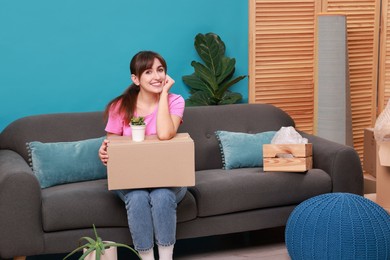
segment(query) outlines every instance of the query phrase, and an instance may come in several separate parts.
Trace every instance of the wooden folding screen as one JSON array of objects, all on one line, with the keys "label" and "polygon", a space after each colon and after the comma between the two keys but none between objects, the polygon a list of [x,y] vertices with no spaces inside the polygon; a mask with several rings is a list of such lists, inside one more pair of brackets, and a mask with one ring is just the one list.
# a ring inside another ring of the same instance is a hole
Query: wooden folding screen
[{"label": "wooden folding screen", "polygon": [[[275,0],[249,0],[249,103],[271,103],[283,109],[293,117],[298,129],[309,132],[313,132],[313,124],[315,64],[315,48],[314,44],[316,15],[322,12],[342,13],[347,15],[347,29],[352,118],[353,137],[354,147],[362,157],[363,145],[363,129],[374,126],[376,115],[377,79],[378,68],[380,1],[370,0]],[[390,87],[388,92],[390,97]]]},{"label": "wooden folding screen", "polygon": [[378,84],[378,115],[385,107],[390,98],[390,8],[388,0],[382,0],[382,17],[380,45],[379,81]]},{"label": "wooden folding screen", "polygon": [[313,129],[314,87],[314,43],[316,14],[320,7],[320,1],[314,0],[288,1],[272,0],[249,0],[250,15],[249,32],[250,36],[249,53],[249,103],[271,103],[283,109],[294,118],[298,129],[312,133]]}]

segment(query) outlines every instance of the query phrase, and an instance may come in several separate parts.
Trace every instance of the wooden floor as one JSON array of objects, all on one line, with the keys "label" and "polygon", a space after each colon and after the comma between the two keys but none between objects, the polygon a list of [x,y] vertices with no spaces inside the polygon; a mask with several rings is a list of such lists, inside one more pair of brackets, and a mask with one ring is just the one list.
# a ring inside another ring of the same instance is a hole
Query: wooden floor
[{"label": "wooden floor", "polygon": [[180,260],[190,260],[201,259],[222,260],[239,259],[290,260],[284,241],[284,228],[280,228],[276,229],[272,229],[259,231],[234,234],[220,236],[183,240],[179,240],[175,247],[175,259]]},{"label": "wooden floor", "polygon": [[[207,237],[191,239],[178,240],[175,245],[174,256],[174,260],[191,260],[202,259],[219,260],[248,259],[277,260],[290,260],[284,242],[284,228],[271,229],[225,235]],[[52,255],[27,257],[27,260],[59,260],[64,258],[64,254]],[[137,258],[126,250],[119,250],[118,255],[118,260],[129,260]],[[77,255],[70,260],[79,259]]]}]

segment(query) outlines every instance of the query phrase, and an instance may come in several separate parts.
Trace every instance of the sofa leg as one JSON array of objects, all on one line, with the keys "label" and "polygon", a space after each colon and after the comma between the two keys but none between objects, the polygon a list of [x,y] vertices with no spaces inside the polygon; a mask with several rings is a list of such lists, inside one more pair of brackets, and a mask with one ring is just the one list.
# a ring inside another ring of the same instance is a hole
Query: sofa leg
[{"label": "sofa leg", "polygon": [[26,256],[17,256],[12,259],[14,260],[26,260]]}]

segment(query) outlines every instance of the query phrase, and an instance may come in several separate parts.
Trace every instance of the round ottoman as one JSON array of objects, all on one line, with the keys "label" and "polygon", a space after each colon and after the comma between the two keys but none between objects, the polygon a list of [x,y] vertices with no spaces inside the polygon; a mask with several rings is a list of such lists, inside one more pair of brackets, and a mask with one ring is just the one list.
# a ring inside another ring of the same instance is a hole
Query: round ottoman
[{"label": "round ottoman", "polygon": [[378,259],[390,260],[390,215],[385,210],[375,203],[361,196],[348,193],[329,193],[314,197],[303,202],[296,207],[290,215],[286,226],[285,237],[287,249],[289,254],[292,259]]}]

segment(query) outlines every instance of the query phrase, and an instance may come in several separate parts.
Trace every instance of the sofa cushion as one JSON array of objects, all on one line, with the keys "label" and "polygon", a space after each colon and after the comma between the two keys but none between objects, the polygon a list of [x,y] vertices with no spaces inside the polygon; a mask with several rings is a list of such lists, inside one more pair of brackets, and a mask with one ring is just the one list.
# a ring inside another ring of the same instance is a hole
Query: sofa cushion
[{"label": "sofa cushion", "polygon": [[263,166],[263,144],[269,144],[277,131],[268,131],[260,133],[252,134],[239,132],[221,131],[216,131],[215,133],[220,145],[223,167],[223,169],[229,170],[230,169],[252,167],[258,167]]},{"label": "sofa cushion", "polygon": [[295,126],[294,122],[290,116],[282,110],[270,104],[231,104],[233,105],[213,106],[204,106],[186,107],[183,118],[183,122],[179,127],[178,132],[189,133],[195,144],[195,170],[222,169],[222,161],[221,156],[217,156],[220,152],[218,141],[215,135],[215,131],[226,131],[248,133],[258,133],[268,131],[276,131],[280,130],[281,126]]},{"label": "sofa cushion", "polygon": [[[49,232],[64,230],[70,230],[86,228],[91,228],[93,224],[100,227],[128,227],[124,202],[112,191],[109,192],[106,179],[74,183],[55,186],[48,188],[42,190],[42,208],[43,230]],[[188,221],[197,217],[195,198],[188,192],[178,206],[177,213],[178,222]]]},{"label": "sofa cushion", "polygon": [[36,141],[27,143],[32,169],[39,181],[41,188],[45,188],[56,185],[61,184],[82,181],[106,178],[107,171],[105,166],[101,162],[98,156],[98,151],[101,144],[105,137],[96,138],[71,142],[62,142],[44,143]]},{"label": "sofa cushion", "polygon": [[200,217],[204,217],[231,213],[263,208],[272,207],[284,206],[297,204],[311,197],[332,191],[332,185],[330,176],[325,172],[319,169],[313,169],[305,173],[273,172],[263,172],[261,168],[242,168],[227,171],[222,169],[206,170],[196,172],[196,186],[188,189],[194,194],[198,207],[198,213]]}]

